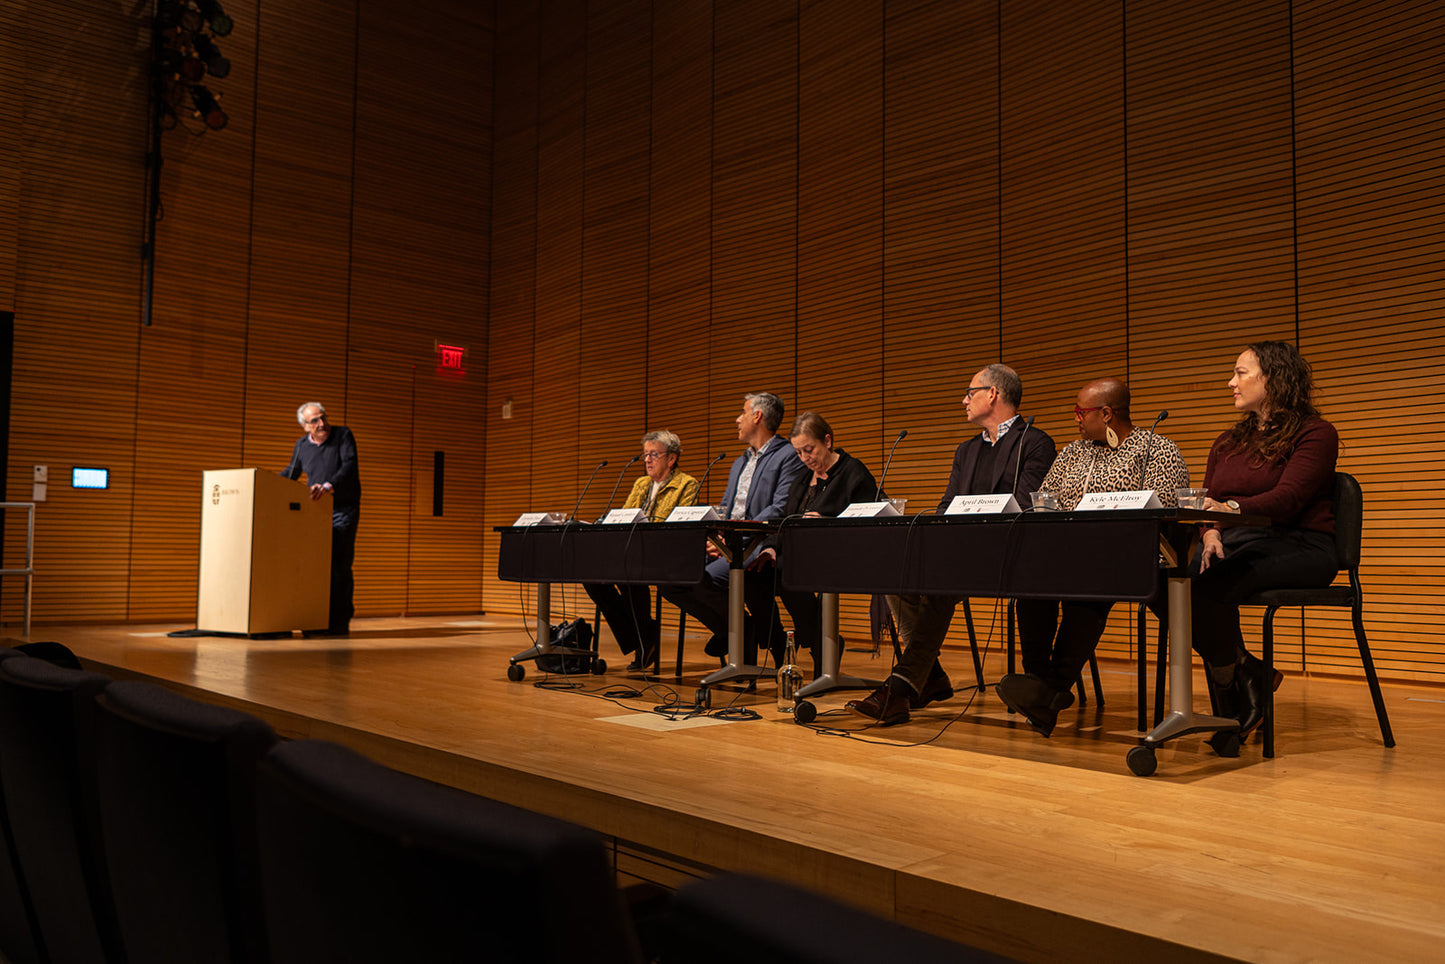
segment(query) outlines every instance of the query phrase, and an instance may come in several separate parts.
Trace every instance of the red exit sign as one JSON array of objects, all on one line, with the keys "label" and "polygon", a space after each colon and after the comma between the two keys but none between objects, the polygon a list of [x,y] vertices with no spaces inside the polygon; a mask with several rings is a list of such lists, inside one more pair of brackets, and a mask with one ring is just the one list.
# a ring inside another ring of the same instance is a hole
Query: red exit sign
[{"label": "red exit sign", "polygon": [[465,370],[463,366],[466,351],[464,347],[438,343],[436,347],[439,371],[452,374],[464,374]]}]

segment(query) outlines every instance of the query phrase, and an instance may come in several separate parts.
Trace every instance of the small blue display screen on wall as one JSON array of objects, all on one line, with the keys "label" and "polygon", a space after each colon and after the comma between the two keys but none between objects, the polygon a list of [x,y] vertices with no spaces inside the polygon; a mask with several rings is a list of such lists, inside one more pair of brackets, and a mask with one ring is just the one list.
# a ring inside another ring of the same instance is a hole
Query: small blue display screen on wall
[{"label": "small blue display screen on wall", "polygon": [[71,486],[76,489],[108,489],[108,468],[101,468],[73,467]]}]

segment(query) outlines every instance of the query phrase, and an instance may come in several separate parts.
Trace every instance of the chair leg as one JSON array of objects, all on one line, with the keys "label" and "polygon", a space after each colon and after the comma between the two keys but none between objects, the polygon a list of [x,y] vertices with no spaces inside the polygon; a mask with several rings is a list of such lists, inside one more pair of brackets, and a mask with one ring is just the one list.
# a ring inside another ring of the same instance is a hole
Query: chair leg
[{"label": "chair leg", "polygon": [[1099,708],[1103,708],[1105,703],[1096,656],[1091,653],[1089,660],[1089,665],[1091,673],[1095,698]]},{"label": "chair leg", "polygon": [[968,634],[975,671],[977,688],[980,693],[984,690],[983,668],[977,643],[974,624],[969,601],[965,598],[963,602],[963,607],[967,632]]},{"label": "chair leg", "polygon": [[1159,725],[1164,718],[1165,710],[1166,685],[1169,651],[1168,620],[1160,621],[1158,629],[1155,661],[1156,667],[1154,725]]},{"label": "chair leg", "polygon": [[[1265,705],[1263,723],[1263,757],[1272,759],[1275,755],[1274,744],[1274,694],[1273,687],[1267,683],[1265,687]],[[1266,611],[1263,623],[1263,659],[1266,670],[1266,680],[1272,680],[1273,668],[1273,620],[1278,607],[1268,606]]]},{"label": "chair leg", "polygon": [[1389,721],[1376,671],[1366,637],[1363,622],[1360,595],[1356,590],[1354,604],[1352,608],[1352,620],[1363,667],[1365,671],[1385,747],[1393,748],[1396,744]]},{"label": "chair leg", "polygon": [[1137,729],[1142,732],[1147,731],[1147,681],[1146,606],[1141,603],[1137,606],[1136,621],[1137,693]]}]

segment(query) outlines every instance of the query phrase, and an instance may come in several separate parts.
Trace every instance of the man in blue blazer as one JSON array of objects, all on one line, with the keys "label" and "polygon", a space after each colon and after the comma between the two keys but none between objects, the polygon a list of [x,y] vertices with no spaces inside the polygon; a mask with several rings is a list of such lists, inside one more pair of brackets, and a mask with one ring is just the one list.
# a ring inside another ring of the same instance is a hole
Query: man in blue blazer
[{"label": "man in blue blazer", "polygon": [[[763,521],[782,517],[791,486],[807,470],[790,443],[776,434],[785,413],[782,401],[771,393],[746,394],[742,412],[736,420],[739,440],[748,448],[733,464],[721,503],[724,518]],[[713,635],[706,648],[709,655],[723,655],[726,651],[729,562],[710,546],[711,557],[701,581],[693,587],[664,589],[662,596],[709,629]],[[756,660],[757,632],[769,631],[768,639],[782,639],[781,623],[774,607],[767,613],[753,613],[752,624],[765,619],[763,627],[748,627],[744,661],[752,664]]]}]

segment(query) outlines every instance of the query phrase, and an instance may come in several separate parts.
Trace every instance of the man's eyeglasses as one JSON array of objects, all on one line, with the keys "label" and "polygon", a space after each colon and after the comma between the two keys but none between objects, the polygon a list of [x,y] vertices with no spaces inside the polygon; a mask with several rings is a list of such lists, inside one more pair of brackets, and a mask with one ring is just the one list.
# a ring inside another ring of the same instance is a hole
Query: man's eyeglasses
[{"label": "man's eyeglasses", "polygon": [[309,427],[326,421],[326,416],[323,415],[304,420],[304,426]]},{"label": "man's eyeglasses", "polygon": [[993,386],[984,386],[971,386],[965,390],[963,401],[968,402],[973,394],[980,391],[985,391],[993,388]]},{"label": "man's eyeglasses", "polygon": [[1076,405],[1074,408],[1074,413],[1076,418],[1081,418],[1086,414],[1092,412],[1099,411],[1108,406],[1101,406],[1085,408]]}]

